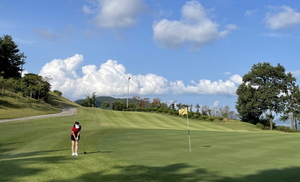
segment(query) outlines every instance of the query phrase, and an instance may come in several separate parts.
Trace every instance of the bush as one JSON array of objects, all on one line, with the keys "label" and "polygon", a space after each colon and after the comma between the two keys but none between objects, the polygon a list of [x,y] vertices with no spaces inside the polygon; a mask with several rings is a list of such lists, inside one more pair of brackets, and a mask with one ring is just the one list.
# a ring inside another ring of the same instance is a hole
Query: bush
[{"label": "bush", "polygon": [[175,112],[178,112],[172,109],[169,109],[168,112],[169,114],[174,115],[175,115]]},{"label": "bush", "polygon": [[145,111],[144,108],[137,108],[136,110],[139,112]]},{"label": "bush", "polygon": [[287,132],[300,132],[298,130],[292,129],[288,127],[284,126],[276,126],[275,130]]},{"label": "bush", "polygon": [[219,121],[223,121],[224,118],[222,117],[218,117],[217,118]]},{"label": "bush", "polygon": [[262,129],[264,128],[264,125],[260,123],[258,123],[257,122],[256,127]]},{"label": "bush", "polygon": [[211,116],[209,116],[208,119],[210,121],[214,121],[215,119],[215,117]]},{"label": "bush", "polygon": [[60,97],[62,96],[62,92],[58,90],[56,90],[52,91]]},{"label": "bush", "polygon": [[207,120],[208,116],[204,115],[201,115],[200,118],[202,120]]}]

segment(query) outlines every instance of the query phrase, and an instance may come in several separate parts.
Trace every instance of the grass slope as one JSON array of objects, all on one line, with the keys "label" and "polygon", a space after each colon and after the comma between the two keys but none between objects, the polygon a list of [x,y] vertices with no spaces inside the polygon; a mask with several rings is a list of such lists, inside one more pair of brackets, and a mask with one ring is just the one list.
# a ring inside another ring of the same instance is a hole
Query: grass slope
[{"label": "grass slope", "polygon": [[55,93],[51,92],[49,92],[49,96],[47,101],[45,102],[29,98],[26,98],[14,93],[6,91],[8,93],[6,93],[0,97],[0,119],[8,119],[19,118],[23,117],[39,115],[56,113],[60,111],[62,107],[79,107],[79,105],[66,99],[62,97],[58,97]]},{"label": "grass slope", "polygon": [[[297,153],[300,148],[298,144],[299,133],[292,134],[273,131],[265,131],[259,130],[252,125],[235,121],[229,122],[208,122],[189,119],[191,132],[192,152],[188,151],[187,118],[154,113],[122,112],[92,108],[84,108],[80,107],[76,115],[66,117],[29,120],[1,123],[0,142],[0,181],[42,181],[53,182],[59,181],[63,182],[72,181],[106,181],[110,182],[121,181],[181,181],[185,182],[198,181],[298,181],[297,177],[300,169],[300,160]],[[70,155],[70,128],[74,121],[80,121],[82,125],[82,138],[80,142],[80,154],[77,158]],[[87,150],[87,154],[82,153]]]}]

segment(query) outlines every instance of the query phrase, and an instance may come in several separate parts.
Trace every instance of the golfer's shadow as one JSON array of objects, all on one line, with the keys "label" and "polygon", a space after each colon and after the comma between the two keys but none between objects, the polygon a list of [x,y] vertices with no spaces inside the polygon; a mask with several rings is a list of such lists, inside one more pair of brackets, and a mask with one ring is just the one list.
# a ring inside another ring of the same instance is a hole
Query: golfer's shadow
[{"label": "golfer's shadow", "polygon": [[89,154],[102,153],[113,153],[113,151],[98,151],[90,152],[86,151],[82,154]]}]

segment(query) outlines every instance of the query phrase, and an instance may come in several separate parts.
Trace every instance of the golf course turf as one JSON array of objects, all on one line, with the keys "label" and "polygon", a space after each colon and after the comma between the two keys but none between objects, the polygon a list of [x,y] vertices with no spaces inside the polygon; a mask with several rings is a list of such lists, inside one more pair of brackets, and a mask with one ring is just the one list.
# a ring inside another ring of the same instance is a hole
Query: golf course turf
[{"label": "golf course turf", "polygon": [[[71,181],[107,181],[111,182],[120,181],[181,181],[185,182],[198,181],[297,181],[300,173],[300,160],[298,156],[300,149],[299,133],[287,133],[275,131],[263,131],[250,124],[236,121],[212,122],[189,119],[190,124],[191,144],[192,152],[189,151],[186,117],[182,117],[155,113],[113,111],[94,108],[85,108],[79,107],[77,114],[72,116],[53,118],[37,119],[0,123],[0,181],[44,181],[51,182],[60,181],[64,182]],[[79,150],[79,157],[71,156],[70,128],[75,121],[80,121],[82,128]]]}]

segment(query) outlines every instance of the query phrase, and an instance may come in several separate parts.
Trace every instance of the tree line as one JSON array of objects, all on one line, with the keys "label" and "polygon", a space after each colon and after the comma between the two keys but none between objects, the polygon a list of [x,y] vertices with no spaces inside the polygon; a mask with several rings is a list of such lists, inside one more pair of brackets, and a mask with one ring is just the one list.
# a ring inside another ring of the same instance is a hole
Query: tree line
[{"label": "tree line", "polygon": [[10,35],[5,35],[2,37],[0,37],[0,86],[1,94],[4,95],[6,91],[22,94],[22,96],[31,98],[44,100],[47,99],[51,86],[48,78],[43,78],[43,77],[33,73],[27,73],[22,78],[22,73],[24,70],[25,59],[26,57],[23,52],[22,54]]},{"label": "tree line", "polygon": [[224,118],[233,119],[238,119],[238,114],[230,110],[229,106],[220,107],[218,106],[210,107],[206,105],[202,106],[198,104],[194,105],[192,104],[188,104],[176,103],[176,100],[170,104],[165,103],[167,102],[162,102],[160,98],[154,98],[151,103],[150,98],[143,98],[137,95],[129,99],[128,108],[125,99],[112,99],[109,97],[109,101],[104,99],[98,106],[96,104],[97,98],[95,92],[94,92],[91,97],[87,95],[85,100],[80,100],[78,103],[85,107],[96,107],[100,107],[104,109],[110,109],[118,111],[129,111],[148,112],[152,112],[163,113],[171,115],[178,115],[178,110],[184,108],[188,108],[188,117],[190,118],[206,120],[214,121],[215,120],[223,120]]}]

